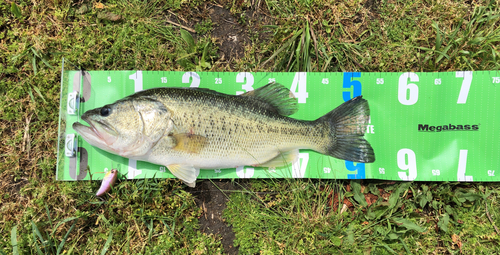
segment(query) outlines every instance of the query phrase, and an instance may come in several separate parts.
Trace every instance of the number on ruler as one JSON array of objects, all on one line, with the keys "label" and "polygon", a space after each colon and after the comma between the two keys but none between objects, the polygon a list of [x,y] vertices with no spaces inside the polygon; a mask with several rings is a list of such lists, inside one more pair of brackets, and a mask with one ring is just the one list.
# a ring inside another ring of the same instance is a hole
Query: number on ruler
[{"label": "number on ruler", "polygon": [[496,84],[500,83],[500,77],[492,77],[493,81],[492,79],[492,83],[498,83]]},{"label": "number on ruler", "polygon": [[348,171],[356,171],[356,174],[349,174],[347,175],[347,179],[365,179],[366,177],[365,164],[363,163],[356,163],[356,165],[354,165],[354,162],[345,160],[345,164],[346,168]]},{"label": "number on ruler", "polygon": [[167,77],[161,77],[161,83],[167,83],[168,79],[167,81]]},{"label": "number on ruler", "polygon": [[291,88],[291,91],[298,100],[298,103],[306,103],[306,99],[308,98],[308,93],[306,90],[306,83],[307,81],[306,76],[306,72],[297,72],[294,77]]},{"label": "number on ruler", "polygon": [[410,149],[405,148],[398,151],[397,156],[397,161],[398,167],[402,170],[408,170],[408,174],[407,172],[398,172],[398,175],[400,179],[407,181],[411,181],[415,180],[417,176],[416,157],[414,152]]},{"label": "number on ruler", "polygon": [[352,78],[358,77],[362,77],[360,72],[344,72],[343,75],[343,88],[353,88],[352,95],[352,97],[350,92],[346,91],[342,92],[344,101],[348,101],[353,98],[361,95],[362,91],[362,86],[360,81],[356,80],[352,80]]},{"label": "number on ruler", "polygon": [[471,71],[460,71],[456,72],[456,77],[459,78],[464,78],[462,82],[462,83],[459,95],[457,102],[457,104],[464,104],[466,103],[471,84],[473,76],[473,72]]},{"label": "number on ruler", "polygon": [[432,175],[437,176],[441,175],[440,174],[440,170],[438,169],[433,169],[432,171],[431,169]]},{"label": "number on ruler", "polygon": [[[246,91],[245,92],[241,91],[237,91],[236,94],[238,95],[254,90],[254,88],[252,87],[254,83],[254,78],[252,74],[248,72],[241,72],[237,74],[236,78],[236,82],[239,83],[245,83],[242,85],[242,89]],[[246,83],[243,82],[247,81],[246,82]]]},{"label": "number on ruler", "polygon": [[465,175],[466,171],[467,158],[468,150],[460,150],[459,157],[458,169],[457,176],[457,180],[460,181],[472,182],[473,180],[473,176],[467,176]]},{"label": "number on ruler", "polygon": [[200,80],[201,80],[199,75],[195,72],[187,72],[183,74],[182,79],[182,83],[190,83],[191,81],[190,87],[194,88],[198,88],[200,84]]},{"label": "number on ruler", "polygon": [[133,80],[134,82],[134,92],[142,91],[143,89],[143,80],[142,71],[137,71],[137,72],[131,75],[129,75],[129,79]]},{"label": "number on ruler", "polygon": [[[142,91],[143,89],[143,80],[142,71],[137,71],[137,72],[131,75],[129,75],[129,79],[132,79],[134,82],[134,92]],[[133,179],[138,175],[142,174],[142,170],[137,170],[137,161],[132,159],[129,159],[128,164],[128,179]]]},{"label": "number on ruler", "polygon": [[215,78],[215,84],[222,84],[222,78]]},{"label": "number on ruler", "polygon": [[406,105],[411,105],[415,104],[418,100],[418,87],[416,84],[412,83],[408,83],[408,78],[412,82],[418,82],[419,78],[417,74],[411,72],[407,72],[402,74],[399,78],[398,87],[398,99],[401,104]]},{"label": "number on ruler", "polygon": [[245,168],[244,166],[240,166],[236,168],[236,173],[239,178],[249,178],[253,177],[254,173],[254,168]]},{"label": "number on ruler", "polygon": [[292,163],[292,177],[295,178],[304,178],[308,163],[309,157],[309,153],[299,153],[299,157],[296,161]]},{"label": "number on ruler", "polygon": [[112,82],[111,81],[111,77],[109,75],[107,78],[108,83]]}]

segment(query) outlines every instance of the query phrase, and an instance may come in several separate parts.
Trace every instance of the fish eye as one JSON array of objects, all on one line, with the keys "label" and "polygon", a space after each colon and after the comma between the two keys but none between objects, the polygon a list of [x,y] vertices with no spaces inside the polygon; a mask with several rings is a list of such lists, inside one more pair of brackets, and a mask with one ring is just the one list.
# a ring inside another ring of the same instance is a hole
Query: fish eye
[{"label": "fish eye", "polygon": [[102,115],[100,116],[106,117],[110,115],[111,113],[111,108],[110,108],[106,106],[102,108],[101,109],[100,114]]}]

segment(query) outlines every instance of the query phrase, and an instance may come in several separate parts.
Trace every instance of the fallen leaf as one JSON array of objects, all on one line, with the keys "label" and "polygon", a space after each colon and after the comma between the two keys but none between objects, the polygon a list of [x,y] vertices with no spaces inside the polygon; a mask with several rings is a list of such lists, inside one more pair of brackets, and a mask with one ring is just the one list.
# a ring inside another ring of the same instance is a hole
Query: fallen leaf
[{"label": "fallen leaf", "polygon": [[123,16],[109,12],[106,12],[102,13],[98,13],[97,18],[105,20],[116,21],[117,21],[123,18],[121,17]]},{"label": "fallen leaf", "polygon": [[94,6],[94,8],[100,9],[104,9],[105,7],[105,5],[101,3],[97,2],[99,3],[95,3]]}]

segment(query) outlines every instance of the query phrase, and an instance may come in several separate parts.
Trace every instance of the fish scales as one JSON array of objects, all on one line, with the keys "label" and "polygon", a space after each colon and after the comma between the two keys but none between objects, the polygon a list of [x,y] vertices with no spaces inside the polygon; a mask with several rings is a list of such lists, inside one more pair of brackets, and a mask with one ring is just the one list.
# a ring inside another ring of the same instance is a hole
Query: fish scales
[{"label": "fish scales", "polygon": [[[148,90],[144,95],[139,94],[136,96],[148,96],[165,104],[174,113],[172,118],[178,133],[188,133],[207,137],[207,145],[197,154],[172,149],[162,148],[153,149],[153,157],[169,154],[173,157],[183,158],[197,166],[202,164],[206,167],[218,167],[223,168],[236,167],[240,164],[249,165],[259,165],[277,156],[279,153],[300,145],[308,149],[315,149],[325,141],[330,129],[326,130],[324,125],[319,125],[313,121],[301,121],[280,115],[265,108],[261,102],[242,97],[221,94],[205,93],[190,89],[173,89],[167,90]],[[230,158],[235,158],[238,164],[234,163]]]},{"label": "fish scales", "polygon": [[310,149],[326,155],[351,161],[369,163],[376,159],[372,146],[363,138],[369,118],[370,112],[367,101],[360,96],[349,100],[323,116],[313,121],[299,120],[288,117],[297,111],[297,101],[289,90],[277,83],[272,83],[238,96],[224,94],[204,89],[160,88],[141,91],[111,104],[88,111],[82,115],[82,119],[91,125],[86,126],[76,122],[72,126],[84,139],[92,145],[112,153],[130,158],[167,166],[171,173],[193,188],[200,169],[215,169],[236,167],[247,165],[267,167],[277,167],[295,162],[298,158],[299,149]]}]

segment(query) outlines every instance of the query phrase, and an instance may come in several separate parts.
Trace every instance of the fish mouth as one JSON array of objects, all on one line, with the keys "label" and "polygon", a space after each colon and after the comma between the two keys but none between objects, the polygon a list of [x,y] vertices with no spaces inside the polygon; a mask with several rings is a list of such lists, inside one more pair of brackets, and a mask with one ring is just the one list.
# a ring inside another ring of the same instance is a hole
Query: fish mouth
[{"label": "fish mouth", "polygon": [[79,134],[83,137],[85,141],[86,141],[93,146],[109,151],[113,143],[117,140],[118,136],[117,132],[112,128],[108,125],[100,121],[91,120],[86,116],[82,116],[82,120],[86,121],[90,126],[86,126],[78,122],[73,123],[72,128]]}]

